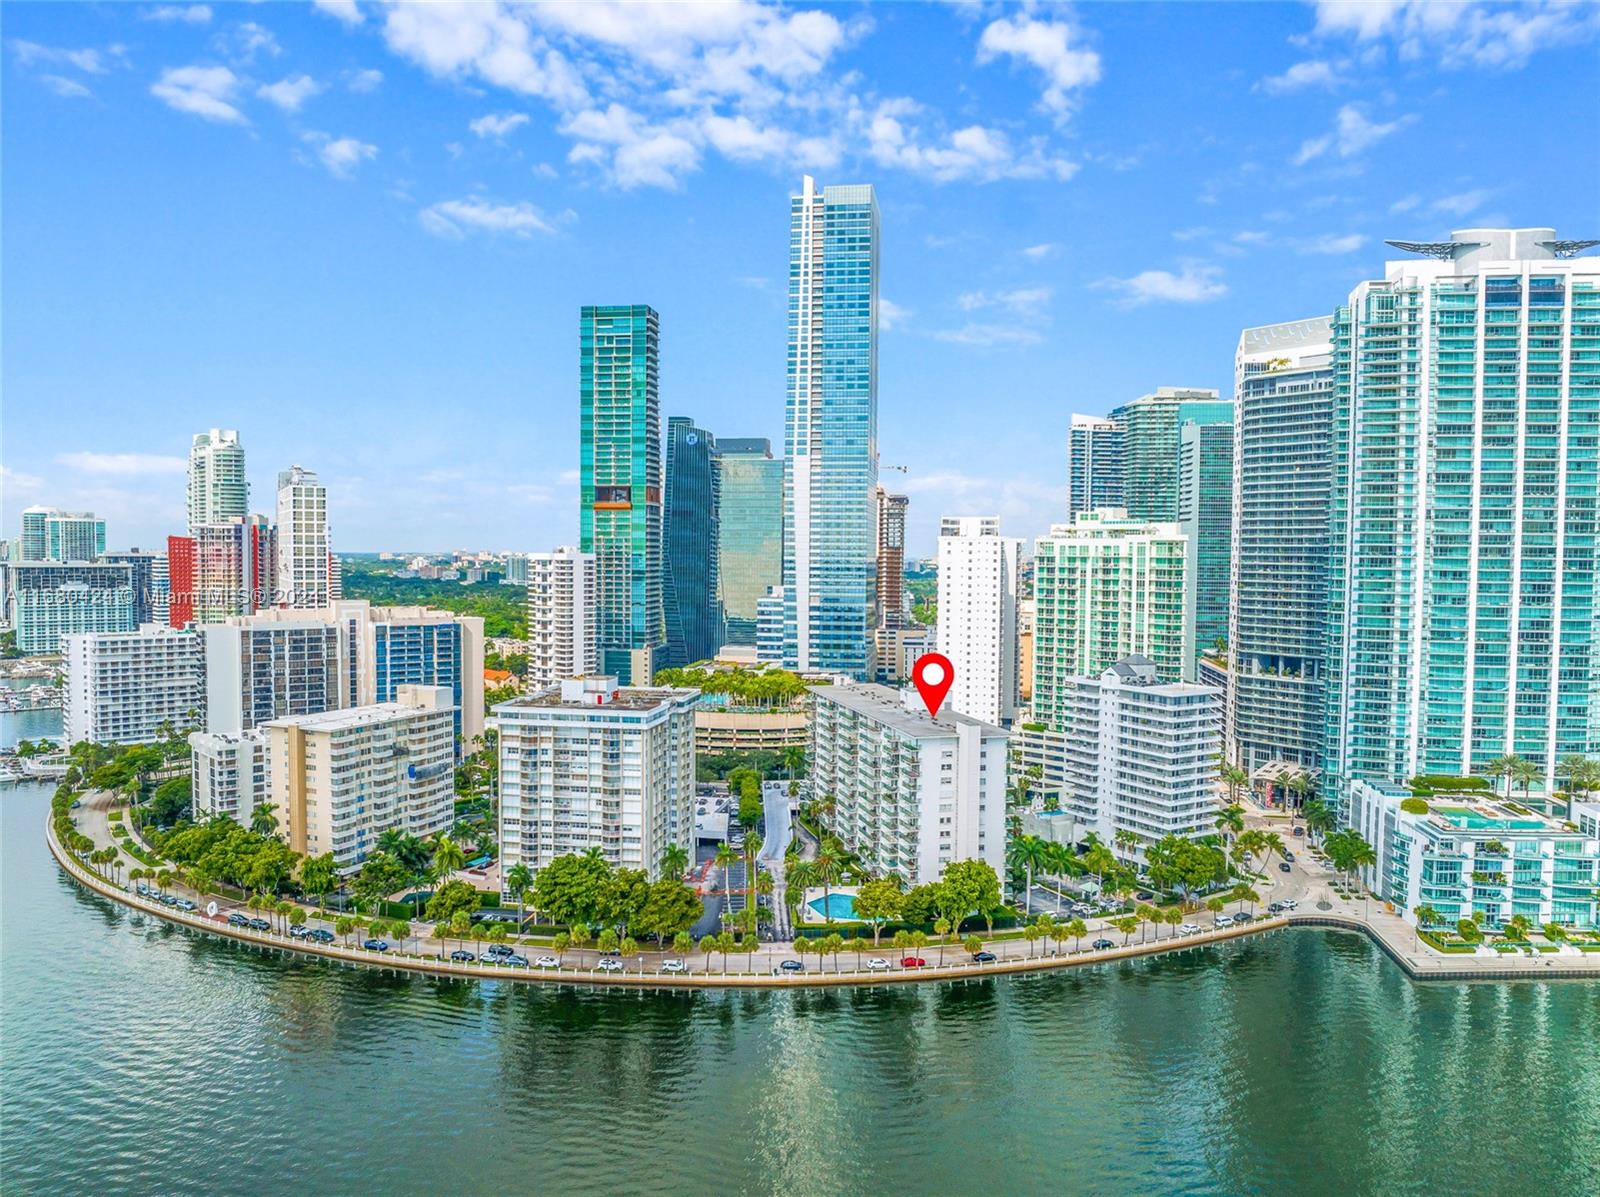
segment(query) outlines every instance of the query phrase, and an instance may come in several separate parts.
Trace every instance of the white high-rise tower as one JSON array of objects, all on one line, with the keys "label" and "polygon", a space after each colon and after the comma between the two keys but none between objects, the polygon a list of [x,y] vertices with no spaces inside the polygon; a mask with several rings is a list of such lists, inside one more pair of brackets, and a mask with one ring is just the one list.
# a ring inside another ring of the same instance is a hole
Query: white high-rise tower
[{"label": "white high-rise tower", "polygon": [[946,517],[942,520],[938,554],[938,644],[954,666],[954,681],[947,700],[954,711],[993,725],[1006,725],[1016,717],[1018,698],[1018,629],[1017,580],[1020,539],[1001,536],[998,517]]},{"label": "white high-rise tower", "polygon": [[331,556],[327,516],[326,490],[314,472],[296,465],[278,475],[276,553],[277,557],[275,605],[297,608],[321,608],[327,606],[331,598],[330,560]]},{"label": "white high-rise tower", "polygon": [[248,514],[248,487],[243,448],[236,430],[212,429],[194,435],[189,458],[187,492],[188,522],[191,529],[199,525],[222,524]]}]

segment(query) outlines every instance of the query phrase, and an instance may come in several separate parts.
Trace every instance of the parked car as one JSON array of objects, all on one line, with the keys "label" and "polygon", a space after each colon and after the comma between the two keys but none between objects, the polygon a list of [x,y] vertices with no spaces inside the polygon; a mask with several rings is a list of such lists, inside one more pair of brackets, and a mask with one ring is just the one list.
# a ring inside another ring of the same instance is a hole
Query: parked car
[{"label": "parked car", "polygon": [[254,930],[271,930],[271,922],[265,918],[257,917],[248,919],[248,926]]},{"label": "parked car", "polygon": [[451,952],[450,957],[450,961],[465,963],[475,962],[475,957],[473,953],[469,951],[460,949]]},{"label": "parked car", "polygon": [[228,915],[227,920],[228,924],[235,927],[245,927],[249,925],[250,920],[245,916],[237,912],[233,912]]},{"label": "parked car", "polygon": [[330,944],[334,942],[336,937],[332,932],[322,928],[317,928],[309,932],[308,938],[322,944]]},{"label": "parked car", "polygon": [[388,951],[390,946],[388,942],[380,939],[368,939],[363,942],[363,948],[370,951],[384,952]]},{"label": "parked car", "polygon": [[499,963],[508,966],[525,968],[529,966],[529,961],[527,957],[514,953],[513,954],[499,958]]},{"label": "parked car", "polygon": [[926,960],[918,956],[904,956],[900,963],[902,968],[923,968],[926,964]]},{"label": "parked car", "polygon": [[1278,866],[1280,872],[1287,873],[1293,872],[1290,864],[1286,862],[1280,862]]},{"label": "parked car", "polygon": [[1135,895],[1137,900],[1142,901],[1151,901],[1155,897],[1154,893],[1148,890],[1140,890]]},{"label": "parked car", "polygon": [[984,964],[996,962],[998,958],[995,954],[986,950],[973,953],[972,959],[977,963]]},{"label": "parked car", "polygon": [[1233,926],[1235,922],[1235,917],[1225,914],[1218,914],[1214,920],[1214,926],[1220,928],[1225,928]]},{"label": "parked car", "polygon": [[304,939],[309,936],[311,930],[301,925],[297,926],[291,926],[289,933],[291,938]]},{"label": "parked car", "polygon": [[489,957],[506,957],[515,954],[514,949],[507,945],[492,945],[486,949],[484,954]]},{"label": "parked car", "polygon": [[866,960],[865,966],[868,971],[885,971],[889,969],[890,965],[888,960],[883,958],[874,957]]},{"label": "parked car", "polygon": [[1292,911],[1297,909],[1298,903],[1297,899],[1291,898],[1282,899],[1280,904],[1285,910]]},{"label": "parked car", "polygon": [[686,963],[681,959],[665,959],[659,967],[658,972],[666,974],[682,974],[688,971]]},{"label": "parked car", "polygon": [[1282,853],[1284,861],[1293,862],[1295,859],[1294,852],[1287,850]]},{"label": "parked car", "polygon": [[779,971],[787,973],[801,973],[805,971],[805,966],[801,961],[793,959],[788,959],[781,962],[779,966]]},{"label": "parked car", "polygon": [[1094,908],[1085,903],[1075,903],[1069,909],[1070,913],[1079,917],[1091,917],[1094,913]]},{"label": "parked car", "polygon": [[1234,916],[1234,924],[1239,925],[1247,924],[1252,921],[1253,916],[1247,912],[1240,912]]},{"label": "parked car", "polygon": [[549,955],[541,955],[532,962],[534,966],[542,969],[555,968],[560,968],[560,963],[556,956]]},{"label": "parked car", "polygon": [[1295,837],[1304,837],[1306,833],[1304,827],[1300,826],[1295,826],[1291,834]]},{"label": "parked car", "polygon": [[1185,922],[1178,927],[1178,934],[1181,936],[1191,936],[1200,933],[1202,929],[1199,925]]},{"label": "parked car", "polygon": [[597,967],[598,971],[610,973],[616,973],[624,971],[625,967],[621,960],[613,957],[606,957],[599,960]]},{"label": "parked car", "polygon": [[1116,946],[1110,939],[1102,938],[1094,941],[1091,946],[1095,950],[1103,950],[1110,949]]}]

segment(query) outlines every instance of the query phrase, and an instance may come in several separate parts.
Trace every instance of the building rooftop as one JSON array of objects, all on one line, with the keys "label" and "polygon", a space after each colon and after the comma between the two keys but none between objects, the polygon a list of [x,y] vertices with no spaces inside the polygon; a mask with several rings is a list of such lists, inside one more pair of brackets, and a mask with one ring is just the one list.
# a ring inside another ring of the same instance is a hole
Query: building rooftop
[{"label": "building rooftop", "polygon": [[1461,797],[1437,794],[1427,800],[1430,808],[1429,814],[1421,817],[1436,826],[1453,831],[1570,834],[1564,822],[1540,814],[1526,807],[1514,806],[1505,802],[1475,799],[1466,792],[1456,791]]},{"label": "building rooftop", "polygon": [[365,706],[332,710],[319,713],[285,717],[263,722],[260,727],[295,727],[308,731],[327,731],[348,730],[381,724],[399,718],[422,714],[451,713],[454,707],[427,707],[400,702],[385,702]]},{"label": "building rooftop", "polygon": [[560,689],[554,688],[520,696],[495,705],[493,710],[498,712],[534,709],[582,710],[587,709],[603,711],[618,709],[633,711],[649,711],[685,698],[700,699],[699,689],[654,687],[648,688],[621,687],[611,691],[603,702],[564,699]]},{"label": "building rooftop", "polygon": [[946,710],[935,720],[922,711],[908,709],[903,702],[903,692],[884,685],[864,683],[824,687],[813,691],[819,701],[833,702],[890,727],[907,736],[917,739],[952,736],[958,725],[975,725],[995,735],[1010,735],[1004,729],[964,715]]}]

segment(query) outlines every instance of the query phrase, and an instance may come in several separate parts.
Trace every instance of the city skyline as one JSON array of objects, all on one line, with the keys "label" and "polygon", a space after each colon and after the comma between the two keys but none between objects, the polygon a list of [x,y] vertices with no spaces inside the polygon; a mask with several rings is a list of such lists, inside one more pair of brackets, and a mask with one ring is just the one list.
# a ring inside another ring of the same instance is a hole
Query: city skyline
[{"label": "city skyline", "polygon": [[[1240,328],[1330,313],[1359,281],[1381,275],[1382,240],[1492,224],[1594,232],[1580,171],[1529,184],[1461,166],[1452,149],[1510,136],[1533,153],[1558,149],[1539,112],[1592,85],[1593,11],[1558,11],[1543,25],[1496,4],[1460,7],[1506,19],[1494,43],[1469,15],[1422,30],[1399,9],[1356,26],[1332,6],[1252,6],[1250,22],[1223,30],[1198,10],[727,9],[719,21],[688,13],[681,28],[620,35],[553,9],[502,16],[581,76],[582,101],[495,76],[487,58],[447,58],[450,14],[431,25],[376,6],[210,8],[210,20],[163,21],[134,6],[97,10],[61,5],[8,10],[6,137],[11,183],[4,261],[15,290],[39,301],[10,314],[4,529],[30,504],[98,512],[114,549],[154,543],[186,522],[176,481],[194,428],[240,428],[258,509],[282,465],[303,459],[328,485],[341,551],[479,546],[540,550],[575,541],[571,317],[581,303],[631,296],[663,313],[662,416],[689,415],[720,436],[782,438],[783,236],[772,215],[804,172],[876,186],[884,216],[881,440],[884,463],[909,464],[910,554],[930,556],[941,514],[991,510],[1028,539],[1065,517],[1061,460],[1071,411],[1102,414],[1160,386],[1215,387],[1226,396]],[[594,78],[594,63],[633,64],[635,77],[698,86],[702,111],[656,111]],[[1016,437],[979,441],[952,433],[978,394],[1003,394]],[[1181,47],[1202,46],[1210,71],[1151,97],[1142,83]],[[837,144],[820,145],[795,97],[837,116]],[[955,81],[950,102],[898,64],[931,61]],[[742,90],[709,70],[727,59],[744,64]],[[789,67],[762,69],[775,46],[797,49]],[[86,206],[117,180],[118,207]],[[201,275],[173,270],[185,259],[219,263]],[[439,422],[441,404],[477,417]],[[1536,61],[1539,93],[1518,84]],[[566,289],[582,260],[583,294]]]}]

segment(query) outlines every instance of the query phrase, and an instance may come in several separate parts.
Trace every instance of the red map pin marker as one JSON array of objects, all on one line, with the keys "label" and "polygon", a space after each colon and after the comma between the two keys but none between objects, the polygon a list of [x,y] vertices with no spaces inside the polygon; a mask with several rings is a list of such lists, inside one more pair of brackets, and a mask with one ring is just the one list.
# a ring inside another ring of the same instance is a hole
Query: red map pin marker
[{"label": "red map pin marker", "polygon": [[953,684],[954,669],[952,664],[946,656],[936,652],[923,655],[915,662],[912,679],[927,708],[930,718],[934,718]]}]

